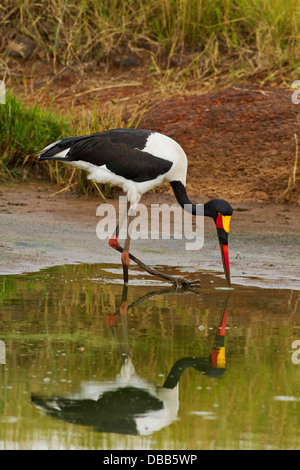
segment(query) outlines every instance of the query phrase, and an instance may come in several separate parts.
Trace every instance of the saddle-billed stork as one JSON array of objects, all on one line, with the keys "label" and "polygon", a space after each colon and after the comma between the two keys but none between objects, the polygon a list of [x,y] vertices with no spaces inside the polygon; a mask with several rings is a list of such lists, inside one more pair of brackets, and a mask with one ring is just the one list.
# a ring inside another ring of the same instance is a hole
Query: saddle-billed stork
[{"label": "saddle-billed stork", "polygon": [[[197,204],[192,203],[189,199],[186,191],[187,157],[181,146],[171,138],[160,133],[141,129],[125,129],[121,128],[95,133],[90,135],[64,138],[49,145],[39,152],[39,160],[56,160],[64,162],[85,170],[89,173],[88,178],[100,183],[113,185],[121,187],[127,194],[128,205],[127,216],[127,229],[134,215],[135,208],[143,194],[166,181],[171,184],[176,198],[181,207],[194,215],[197,215]],[[228,246],[228,236],[231,217],[233,210],[229,203],[221,199],[212,199],[204,204],[204,215],[213,219],[217,229],[225,275],[230,286],[230,276]],[[124,249],[118,243],[119,225],[109,240],[109,245],[122,253],[121,259],[123,267],[124,283],[128,285],[128,269],[130,258],[136,262],[150,273],[165,278],[178,285],[192,282],[182,278],[178,278],[161,273],[146,265],[129,253],[130,237],[128,229]]]}]

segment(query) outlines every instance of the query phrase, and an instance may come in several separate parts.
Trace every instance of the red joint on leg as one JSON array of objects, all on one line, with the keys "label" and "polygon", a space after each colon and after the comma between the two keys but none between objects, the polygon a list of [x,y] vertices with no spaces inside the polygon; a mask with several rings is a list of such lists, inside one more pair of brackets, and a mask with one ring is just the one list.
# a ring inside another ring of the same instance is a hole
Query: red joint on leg
[{"label": "red joint on leg", "polygon": [[129,266],[130,261],[129,257],[129,253],[124,251],[122,254],[121,258],[122,262],[123,265],[128,266]]},{"label": "red joint on leg", "polygon": [[107,324],[109,327],[113,327],[115,324],[117,316],[113,313],[106,315],[106,320]]},{"label": "red joint on leg", "polygon": [[120,247],[120,246],[118,242],[117,236],[115,235],[113,235],[109,240],[108,245],[109,243],[109,246],[115,249]]},{"label": "red joint on leg", "polygon": [[120,310],[120,314],[127,314],[128,306],[128,301],[124,301],[121,303]]}]

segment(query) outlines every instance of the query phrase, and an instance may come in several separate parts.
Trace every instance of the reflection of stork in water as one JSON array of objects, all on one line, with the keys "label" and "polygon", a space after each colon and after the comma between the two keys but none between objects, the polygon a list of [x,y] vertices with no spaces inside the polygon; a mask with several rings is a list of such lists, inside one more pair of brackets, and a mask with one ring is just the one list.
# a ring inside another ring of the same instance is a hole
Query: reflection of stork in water
[{"label": "reflection of stork in water", "polygon": [[[71,423],[89,426],[93,427],[95,431],[137,435],[147,435],[161,429],[176,420],[179,407],[178,383],[183,373],[187,368],[193,368],[210,377],[216,378],[221,376],[226,369],[224,340],[227,317],[227,307],[229,298],[227,298],[221,320],[210,355],[206,357],[185,357],[175,362],[162,386],[139,376],[136,372],[130,357],[127,327],[127,311],[149,298],[162,293],[166,293],[166,290],[148,294],[129,306],[127,302],[127,286],[124,286],[121,305],[117,312],[108,316],[107,322],[119,346],[122,359],[122,366],[119,374],[112,380],[99,382],[95,381],[83,382],[79,391],[65,396],[56,396],[44,397],[33,395],[31,399],[33,404],[55,418]],[[115,322],[120,315],[124,344],[117,339]],[[168,290],[174,292],[174,289]]]}]

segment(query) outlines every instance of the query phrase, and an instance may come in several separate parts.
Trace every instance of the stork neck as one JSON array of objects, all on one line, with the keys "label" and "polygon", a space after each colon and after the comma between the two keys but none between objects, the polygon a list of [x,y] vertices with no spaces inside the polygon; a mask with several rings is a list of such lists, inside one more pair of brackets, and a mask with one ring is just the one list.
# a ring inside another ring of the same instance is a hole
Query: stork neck
[{"label": "stork neck", "polygon": [[172,389],[175,388],[178,383],[183,372],[188,368],[194,368],[199,371],[206,372],[210,365],[210,358],[194,357],[186,357],[181,359],[180,359],[174,364],[169,373],[163,385],[164,388]]},{"label": "stork neck", "polygon": [[[203,211],[197,211],[197,206],[201,207],[202,209],[202,205],[198,205],[194,203],[191,202],[187,194],[186,189],[182,182],[178,181],[172,181],[170,183],[177,201],[183,209],[187,211],[193,215],[198,215],[199,213],[203,216]],[[207,216],[212,217],[212,214],[210,212],[209,208],[210,207],[205,204],[204,205],[204,216]]]}]

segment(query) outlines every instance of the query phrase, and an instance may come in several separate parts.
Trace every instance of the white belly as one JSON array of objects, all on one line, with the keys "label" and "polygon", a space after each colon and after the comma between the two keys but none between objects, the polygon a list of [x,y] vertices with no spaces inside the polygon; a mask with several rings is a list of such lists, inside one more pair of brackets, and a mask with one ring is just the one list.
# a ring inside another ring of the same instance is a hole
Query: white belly
[{"label": "white belly", "polygon": [[87,178],[99,183],[104,184],[121,187],[127,194],[128,199],[131,205],[138,203],[143,194],[149,191],[159,185],[163,183],[165,175],[161,175],[156,179],[143,182],[135,182],[127,179],[119,175],[113,173],[104,165],[100,166],[94,165],[90,163],[82,161],[78,161],[74,162],[67,162],[74,166],[81,169],[86,170],[88,174]]}]

